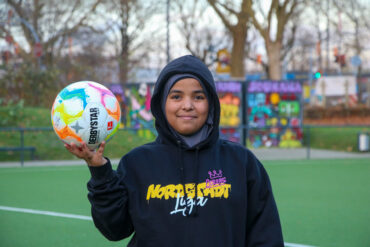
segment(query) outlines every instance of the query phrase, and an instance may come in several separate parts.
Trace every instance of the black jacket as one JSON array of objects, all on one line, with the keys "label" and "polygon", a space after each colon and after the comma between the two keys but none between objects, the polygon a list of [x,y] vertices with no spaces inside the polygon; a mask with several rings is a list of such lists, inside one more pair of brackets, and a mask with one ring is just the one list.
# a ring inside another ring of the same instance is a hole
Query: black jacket
[{"label": "black jacket", "polygon": [[[90,167],[92,177],[88,184],[89,193],[88,197],[92,206],[92,215],[96,226],[104,236],[111,240],[119,240],[134,234],[128,246],[146,247],[183,246],[199,247],[210,246],[216,247],[253,246],[284,247],[279,217],[268,176],[262,165],[250,151],[241,145],[220,139],[218,127],[220,112],[220,107],[212,75],[204,64],[194,56],[184,56],[173,61],[164,68],[159,76],[152,98],[151,109],[156,121],[156,127],[158,134],[156,141],[136,148],[122,158],[116,171],[112,170],[110,163],[98,168]],[[191,73],[201,79],[209,94],[209,101],[213,104],[214,114],[214,128],[208,138],[193,148],[189,148],[172,134],[163,115],[160,102],[162,89],[166,81],[174,74]]]}]

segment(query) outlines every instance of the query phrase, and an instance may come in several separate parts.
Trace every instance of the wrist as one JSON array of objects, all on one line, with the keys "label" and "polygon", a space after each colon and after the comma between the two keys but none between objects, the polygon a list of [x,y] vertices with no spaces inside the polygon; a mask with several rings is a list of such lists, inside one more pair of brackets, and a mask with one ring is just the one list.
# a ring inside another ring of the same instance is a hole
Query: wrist
[{"label": "wrist", "polygon": [[96,160],[85,160],[88,165],[89,166],[93,167],[97,167],[105,165],[108,161],[105,157],[100,158],[102,159]]},{"label": "wrist", "polygon": [[96,185],[97,184],[101,184],[106,182],[110,180],[114,177],[114,173],[110,162],[108,158],[106,158],[107,162],[105,165],[99,166],[88,166],[89,169],[91,174],[91,182]]}]

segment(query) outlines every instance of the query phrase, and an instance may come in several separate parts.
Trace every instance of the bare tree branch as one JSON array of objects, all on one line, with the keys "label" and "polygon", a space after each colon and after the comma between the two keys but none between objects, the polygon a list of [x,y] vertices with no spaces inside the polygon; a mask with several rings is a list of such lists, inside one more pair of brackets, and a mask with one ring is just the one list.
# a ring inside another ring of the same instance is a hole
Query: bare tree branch
[{"label": "bare tree branch", "polygon": [[222,22],[223,22],[227,29],[232,30],[233,30],[234,27],[232,25],[221,11],[217,5],[216,6],[217,2],[214,0],[207,0],[209,3],[213,8],[217,14],[220,18]]},{"label": "bare tree branch", "polygon": [[[22,2],[20,2],[16,3],[15,1],[11,0],[7,0],[7,3],[11,6],[12,6],[15,11],[17,14],[17,15],[21,17],[27,21],[26,16],[25,16],[22,8],[21,5]],[[34,39],[32,36],[31,32],[28,28],[24,23],[25,22],[21,22],[21,27],[22,29],[26,39],[29,44],[34,44]]]},{"label": "bare tree branch", "polygon": [[[293,15],[298,15],[297,7],[303,3],[303,1],[296,0],[296,1],[287,0],[283,1],[276,0],[272,0],[265,24],[262,23],[257,20],[255,11],[253,9],[253,4],[252,0],[248,0],[248,12],[252,20],[253,25],[259,32],[265,42],[265,46],[267,53],[269,61],[269,77],[272,79],[281,79],[281,62],[280,58],[283,56],[286,56],[287,51],[284,51],[284,35],[288,21],[292,19]],[[289,47],[294,41],[295,30],[292,30],[292,36],[285,45],[285,48],[289,48]],[[277,31],[274,39],[271,34],[275,30]],[[272,25],[276,23],[276,28],[272,28]],[[276,17],[276,22],[273,22],[273,17]],[[290,6],[290,9],[287,7]]]},{"label": "bare tree branch", "polygon": [[296,23],[294,23],[292,28],[291,29],[292,33],[290,37],[284,45],[282,49],[281,60],[283,61],[287,55],[291,50],[291,49],[293,46],[295,41],[296,33],[298,27]]},{"label": "bare tree branch", "polygon": [[268,27],[267,29],[262,27],[262,26],[256,18],[255,13],[252,7],[252,0],[248,0],[246,1],[247,5],[247,12],[250,17],[252,20],[252,22],[255,27],[260,33],[262,37],[266,40],[268,39]]},{"label": "bare tree branch", "polygon": [[273,0],[270,7],[268,14],[267,23],[267,32],[270,32],[271,30],[271,23],[273,14],[278,12],[279,10],[278,11],[279,4],[279,0]]},{"label": "bare tree branch", "polygon": [[219,3],[219,5],[220,5],[231,14],[236,15],[240,14],[239,13],[235,11],[235,10],[231,8],[225,3]]}]

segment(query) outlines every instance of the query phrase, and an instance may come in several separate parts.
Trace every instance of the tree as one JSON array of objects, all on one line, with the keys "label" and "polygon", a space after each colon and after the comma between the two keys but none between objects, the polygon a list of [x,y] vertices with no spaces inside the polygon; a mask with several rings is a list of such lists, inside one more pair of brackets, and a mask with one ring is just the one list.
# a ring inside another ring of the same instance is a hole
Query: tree
[{"label": "tree", "polygon": [[151,18],[155,13],[160,4],[156,4],[152,1],[136,0],[118,0],[108,1],[103,2],[102,15],[105,22],[106,31],[110,33],[108,43],[107,45],[114,48],[114,53],[110,55],[119,63],[119,80],[124,88],[129,78],[129,72],[142,61],[148,57],[149,51],[156,48],[150,46],[155,39],[158,27],[153,25],[150,32],[144,32],[150,22]]},{"label": "tree", "polygon": [[304,71],[308,71],[314,67],[320,68],[314,64],[313,58],[314,54],[314,48],[318,39],[315,35],[311,35],[316,31],[311,27],[300,27],[300,31],[296,35],[295,40],[295,44],[290,51],[289,61],[293,70]]},{"label": "tree", "polygon": [[[338,30],[338,34],[340,38],[339,49],[340,47],[338,61],[341,65],[345,64],[345,56],[352,53],[355,57],[352,59],[364,59],[363,52],[365,48],[370,37],[369,33],[370,27],[369,7],[361,1],[357,0],[348,0],[346,1],[340,0],[333,2],[334,6],[337,11],[340,18],[337,22]],[[358,97],[360,101],[363,97],[363,93],[368,90],[363,86],[359,83]],[[362,73],[362,64],[361,62],[355,66],[357,76],[360,78]],[[349,28],[344,29],[345,25],[349,23]],[[370,106],[370,100],[368,100],[366,105]]]},{"label": "tree", "polygon": [[[245,41],[247,37],[248,29],[249,16],[247,12],[248,0],[243,0],[240,4],[239,8],[232,2],[228,1],[216,0],[207,0],[219,17],[225,26],[230,32],[233,38],[233,43],[231,55],[231,77],[244,78],[245,74],[244,69],[244,60],[245,56],[244,49]],[[234,25],[231,21],[236,18],[236,22]]]},{"label": "tree", "polygon": [[193,55],[199,58],[208,66],[210,66],[215,63],[217,59],[216,54],[217,51],[228,46],[228,34],[210,25],[212,16],[207,19],[204,14],[209,7],[206,1],[192,0],[188,1],[176,0],[173,3],[173,10],[179,17],[177,19],[178,29],[184,38],[185,48]]},{"label": "tree", "polygon": [[63,72],[61,75],[61,80],[68,83],[81,80],[90,80],[104,83],[110,81],[110,78],[114,77],[112,71],[116,70],[109,67],[111,64],[109,60],[105,55],[105,50],[101,48],[104,47],[108,39],[106,34],[101,32],[94,33],[87,28],[80,28],[77,33],[71,35],[68,39],[68,47],[64,48],[69,51],[64,53],[55,60],[55,63],[59,70]]},{"label": "tree", "polygon": [[[302,0],[286,0],[282,1],[276,0],[272,0],[269,8],[268,9],[268,13],[264,13],[263,9],[267,9],[260,7],[259,13],[254,7],[252,0],[245,0],[245,12],[249,15],[254,26],[260,33],[264,40],[268,59],[269,73],[269,78],[273,80],[280,80],[282,76],[282,68],[281,64],[282,58],[283,45],[285,32],[289,21],[295,16],[298,16],[302,10],[303,2]],[[264,20],[259,20],[258,14],[262,14]],[[294,35],[296,26],[293,24],[292,33]],[[286,43],[292,43],[291,41]]]},{"label": "tree", "polygon": [[[325,13],[328,11],[323,11],[324,9],[324,5],[327,5],[327,2],[324,2],[320,0],[313,0],[311,3],[312,8],[314,12],[314,18],[310,18],[312,21],[311,25],[315,28],[315,32],[317,33],[316,50],[317,58],[317,69],[319,70],[323,70],[324,68],[323,63],[322,50],[322,46],[324,43],[324,41],[329,42],[328,40],[330,35],[326,34],[327,37],[325,37],[325,33],[321,32],[320,24],[324,21],[322,17],[324,16],[326,20],[328,18],[329,13]],[[328,68],[328,64],[327,62],[326,71]]]},{"label": "tree", "polygon": [[253,28],[250,28],[249,31],[248,36],[245,43],[245,55],[247,59],[255,63],[260,65],[265,73],[268,74],[268,66],[267,62],[262,59],[262,54],[258,53],[258,48],[260,36],[257,30]]},{"label": "tree", "polygon": [[[262,38],[258,31],[253,26],[249,30],[248,37],[246,41],[245,48],[246,55],[249,60],[259,64],[263,69],[266,75],[270,75],[269,70],[270,69],[268,59],[262,59],[262,53],[257,53],[260,42]],[[281,51],[280,62],[281,60],[286,68],[292,62],[294,65],[294,55],[292,51],[294,48],[296,39],[300,32],[296,35],[296,31],[300,22],[297,17],[295,21],[290,23],[291,27],[286,30],[286,38],[284,38],[282,47]],[[289,60],[287,59],[289,56]]]},{"label": "tree", "polygon": [[9,104],[11,102],[19,102],[24,101],[25,105],[30,106],[37,106],[50,107],[50,102],[53,102],[57,93],[61,88],[57,82],[59,77],[59,72],[57,69],[39,70],[35,70],[29,63],[23,63],[15,70],[5,70],[0,79],[0,99],[4,102]]},{"label": "tree", "polygon": [[[369,36],[368,34],[370,30],[370,19],[368,15],[370,9],[366,5],[361,3],[361,1],[357,0],[348,0],[346,1],[342,0],[337,1],[333,1],[335,7],[340,14],[338,15],[343,14],[345,18],[349,21],[355,32],[346,32],[348,30],[342,30],[343,22],[341,17],[339,24],[337,23],[338,28],[338,32],[340,36],[344,36],[344,31],[345,31],[348,36],[352,38],[343,44],[348,48],[353,50],[355,55],[360,56],[364,49]],[[359,75],[361,72],[361,64],[359,67]]]},{"label": "tree", "polygon": [[31,61],[37,65],[37,61],[34,55],[36,49],[42,48],[42,52],[43,64],[47,67],[52,66],[54,57],[60,55],[64,46],[69,36],[77,31],[81,27],[89,27],[88,20],[92,18],[97,6],[100,4],[101,0],[88,1],[73,1],[69,0],[61,1],[54,0],[48,1],[43,1],[35,0],[31,1],[11,0],[6,0],[8,11],[8,25],[1,25],[0,30],[12,37],[13,43],[18,46],[19,54],[24,61]]}]

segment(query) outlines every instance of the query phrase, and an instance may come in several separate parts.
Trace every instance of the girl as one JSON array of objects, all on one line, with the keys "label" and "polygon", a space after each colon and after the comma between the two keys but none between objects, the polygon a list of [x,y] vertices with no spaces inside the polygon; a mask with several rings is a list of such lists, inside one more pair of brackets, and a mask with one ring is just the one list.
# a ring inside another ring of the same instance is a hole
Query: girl
[{"label": "girl", "polygon": [[128,246],[187,246],[198,247],[211,246],[216,247],[249,246],[284,247],[282,233],[277,209],[268,176],[262,165],[250,151],[239,144],[219,139],[220,106],[212,75],[206,66],[194,56],[184,56],[170,62],[161,72],[156,83],[151,103],[151,111],[156,120],[155,125],[159,135],[154,142],[135,148],[122,158],[116,171],[113,170],[109,159],[103,156],[104,142],[95,152],[89,150],[85,143],[78,149],[75,144],[65,146],[69,151],[78,157],[87,161],[92,177],[88,183],[89,197],[92,207],[92,216],[96,226],[108,240],[120,240],[134,234]]}]

